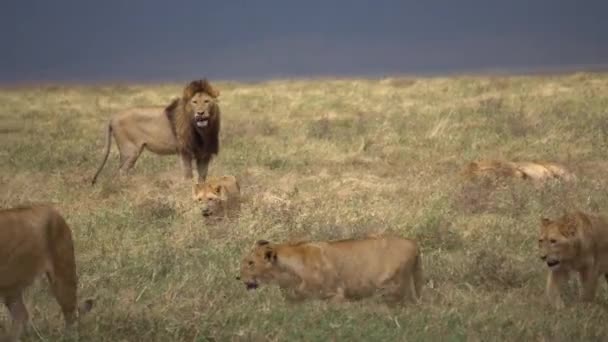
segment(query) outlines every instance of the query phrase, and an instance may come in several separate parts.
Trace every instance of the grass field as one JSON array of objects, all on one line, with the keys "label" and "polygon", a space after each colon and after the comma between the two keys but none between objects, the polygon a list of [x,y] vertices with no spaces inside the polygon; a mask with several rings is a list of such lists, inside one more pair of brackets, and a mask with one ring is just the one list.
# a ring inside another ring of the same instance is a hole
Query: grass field
[{"label": "grass field", "polygon": [[[567,308],[556,313],[543,298],[546,270],[535,251],[540,216],[556,217],[566,208],[608,213],[608,75],[582,73],[562,76],[415,78],[276,81],[257,83],[218,82],[223,117],[220,155],[211,164],[210,175],[233,174],[240,179],[244,198],[240,218],[222,222],[205,222],[191,200],[191,184],[182,180],[178,158],[142,154],[129,178],[117,178],[118,155],[114,143],[110,159],[96,186],[88,184],[102,157],[103,127],[111,113],[132,105],[164,105],[180,93],[184,84],[5,88],[0,90],[0,208],[22,203],[48,201],[55,203],[72,227],[75,236],[81,298],[96,297],[96,308],[80,322],[80,337],[86,341],[439,341],[587,341],[608,339],[608,287],[603,281],[594,304],[575,303],[575,281],[566,298]],[[363,236],[370,233],[389,233],[418,239],[422,246],[426,283],[421,304],[390,308],[377,297],[343,305],[312,301],[296,305],[286,303],[276,288],[269,287],[249,292],[236,279],[241,255],[257,240],[327,239]],[[574,184],[550,182],[543,187],[520,181],[509,181],[501,186],[465,182],[458,172],[467,162],[477,158],[501,158],[519,160],[550,160],[566,164],[579,178]],[[26,292],[32,324],[25,341],[54,341],[61,338],[63,325],[58,305],[51,299],[44,278]],[[7,314],[0,313],[0,324],[6,326]]]}]

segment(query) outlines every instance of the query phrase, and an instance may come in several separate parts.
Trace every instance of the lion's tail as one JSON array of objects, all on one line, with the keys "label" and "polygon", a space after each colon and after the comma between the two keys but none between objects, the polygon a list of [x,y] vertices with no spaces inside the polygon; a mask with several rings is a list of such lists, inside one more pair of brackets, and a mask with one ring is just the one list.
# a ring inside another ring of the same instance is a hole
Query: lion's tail
[{"label": "lion's tail", "polygon": [[424,279],[422,267],[422,265],[421,254],[419,250],[416,255],[416,258],[414,266],[414,285],[417,298],[420,299],[422,294],[422,288],[424,283]]},{"label": "lion's tail", "polygon": [[61,215],[53,210],[50,214],[49,222],[46,230],[47,242],[52,266],[50,272],[47,274],[54,294],[57,299],[68,322],[73,320],[77,307],[77,277],[73,242],[71,230]]},{"label": "lion's tail", "polygon": [[106,139],[105,143],[106,149],[104,157],[102,162],[100,166],[94,176],[91,182],[91,185],[95,185],[97,178],[105,165],[106,162],[108,158],[110,151],[112,139],[112,123],[111,121],[107,123],[106,135]]}]

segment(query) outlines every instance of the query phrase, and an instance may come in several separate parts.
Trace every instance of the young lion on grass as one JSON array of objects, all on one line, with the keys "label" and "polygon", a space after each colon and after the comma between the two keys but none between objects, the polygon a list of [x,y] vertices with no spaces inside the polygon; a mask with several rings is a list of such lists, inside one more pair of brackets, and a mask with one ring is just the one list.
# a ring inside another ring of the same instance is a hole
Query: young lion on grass
[{"label": "young lion on grass", "polygon": [[193,199],[198,202],[201,206],[202,215],[206,217],[213,216],[227,218],[229,213],[233,213],[239,209],[240,205],[240,186],[235,176],[223,176],[219,178],[210,179],[203,183],[198,183],[194,185],[192,190]]},{"label": "young lion on grass", "polygon": [[576,177],[563,166],[559,164],[551,162],[527,162],[523,161],[517,162],[498,160],[480,160],[471,162],[464,168],[463,173],[467,177],[471,178],[484,175],[491,175],[499,177],[527,179],[538,182],[542,182],[551,179],[560,179],[566,181],[571,181]]},{"label": "young lion on grass", "polygon": [[361,298],[380,292],[390,301],[402,300],[404,296],[415,302],[420,298],[423,281],[421,258],[417,243],[413,240],[394,237],[371,237],[363,239],[320,242],[307,242],[276,244],[263,240],[258,241],[251,252],[242,259],[239,280],[243,281],[248,290],[257,289],[262,283],[279,285],[287,300],[299,300],[309,297],[338,301]]},{"label": "young lion on grass", "polygon": [[93,300],[87,300],[77,309],[77,278],[73,243],[71,231],[62,216],[52,207],[45,205],[32,206],[0,210],[0,295],[9,311],[13,322],[9,334],[8,341],[15,341],[19,339],[28,320],[28,313],[22,298],[23,291],[41,274],[46,273],[53,294],[60,306],[66,323],[66,327],[70,327],[79,314],[84,314],[92,308]]},{"label": "young lion on grass", "polygon": [[583,301],[593,301],[597,286],[598,278],[603,275],[608,280],[608,222],[605,217],[585,213],[578,211],[573,213],[567,213],[556,220],[541,218],[540,236],[538,242],[542,260],[546,263],[549,269],[549,273],[547,281],[546,294],[549,300],[559,309],[565,306],[560,294],[560,289],[568,280],[570,272],[578,272],[581,285],[580,295]]}]

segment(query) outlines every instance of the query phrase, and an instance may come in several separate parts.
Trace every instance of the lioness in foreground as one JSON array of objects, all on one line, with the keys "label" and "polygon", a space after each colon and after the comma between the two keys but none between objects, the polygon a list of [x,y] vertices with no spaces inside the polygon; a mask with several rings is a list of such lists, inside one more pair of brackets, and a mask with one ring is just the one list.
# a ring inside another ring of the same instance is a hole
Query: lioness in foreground
[{"label": "lioness in foreground", "polygon": [[309,297],[339,301],[366,297],[380,291],[388,300],[401,300],[404,296],[416,302],[420,298],[423,281],[421,258],[417,243],[412,240],[394,237],[376,237],[356,240],[348,240],[321,242],[309,242],[274,244],[264,240],[258,241],[251,252],[242,259],[239,280],[243,281],[249,291],[265,283],[278,285],[288,300],[299,300]]},{"label": "lioness in foreground", "polygon": [[206,217],[210,216],[214,216],[227,218],[229,213],[232,213],[238,210],[240,206],[240,187],[237,179],[233,176],[223,176],[219,178],[210,179],[203,183],[198,183],[194,185],[192,191],[193,199],[198,202],[201,206],[202,215]]},{"label": "lioness in foreground", "polygon": [[549,273],[547,281],[546,294],[551,303],[560,309],[565,306],[560,294],[560,288],[568,281],[570,272],[578,272],[581,288],[580,294],[583,301],[590,301],[594,298],[599,277],[604,276],[608,282],[608,222],[605,217],[578,212],[568,213],[556,220],[541,218],[540,236],[538,242],[542,261],[546,262],[549,269]]},{"label": "lioness in foreground", "polygon": [[207,79],[193,81],[184,88],[182,97],[174,100],[166,107],[142,107],[128,109],[113,116],[107,125],[106,136],[106,149],[103,160],[92,180],[93,185],[108,159],[113,135],[120,153],[120,174],[126,174],[132,168],[144,148],[159,155],[169,155],[180,154],[182,161],[184,179],[191,179],[193,175],[192,170],[192,159],[196,159],[199,183],[206,179],[209,164],[213,155],[217,155],[219,151],[220,111],[217,103],[218,91],[212,87]]},{"label": "lioness in foreground", "polygon": [[66,327],[71,326],[79,315],[87,312],[92,308],[93,300],[87,300],[77,309],[77,278],[73,243],[71,231],[62,216],[52,207],[44,205],[37,206],[25,207],[0,210],[0,295],[4,300],[13,322],[8,338],[10,342],[18,340],[28,320],[28,313],[22,298],[22,293],[39,275],[46,273],[53,294],[60,306],[65,320]]},{"label": "lioness in foreground", "polygon": [[574,175],[563,166],[556,163],[548,162],[516,162],[496,160],[480,160],[469,163],[464,169],[463,172],[466,176],[471,177],[485,175],[492,175],[502,177],[511,177],[525,179],[529,179],[535,181],[544,181],[550,179],[561,179],[568,181],[574,179]]}]

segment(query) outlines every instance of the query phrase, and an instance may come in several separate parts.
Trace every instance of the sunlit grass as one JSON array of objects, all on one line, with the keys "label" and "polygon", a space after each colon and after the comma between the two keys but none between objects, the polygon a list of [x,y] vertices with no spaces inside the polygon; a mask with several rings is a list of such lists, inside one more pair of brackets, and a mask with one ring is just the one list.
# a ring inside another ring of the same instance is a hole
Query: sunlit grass
[{"label": "sunlit grass", "polygon": [[[211,224],[205,222],[190,200],[190,183],[181,180],[178,157],[160,157],[144,152],[129,179],[115,178],[119,159],[115,146],[96,187],[88,184],[102,156],[103,127],[112,112],[134,105],[163,105],[182,92],[182,85],[18,88],[0,90],[0,206],[9,207],[19,203],[49,201],[55,203],[74,230],[82,297],[97,297],[97,306],[81,323],[81,337],[86,341],[299,340],[367,340],[602,340],[608,338],[607,285],[601,285],[595,304],[576,304],[572,295],[567,309],[554,312],[542,297],[546,271],[536,255],[535,242],[540,216],[553,216],[571,208],[608,212],[608,76],[601,74],[577,74],[554,77],[470,77],[415,79],[411,78],[277,81],[253,84],[219,83],[222,113],[221,152],[210,168],[211,175],[232,174],[239,178],[245,198],[239,219]],[[426,282],[422,304],[391,309],[375,298],[339,305],[313,301],[296,305],[285,303],[275,287],[248,293],[235,279],[241,255],[257,240],[321,239],[363,236],[372,233],[388,233],[417,238],[423,247]],[[550,183],[543,187],[513,180],[501,185],[467,184],[458,173],[465,163],[475,158],[538,159],[565,163],[580,179],[574,184]],[[50,297],[44,280],[28,291],[27,300],[35,330],[29,332],[25,340],[57,340],[61,335],[62,322],[58,306]]]}]

